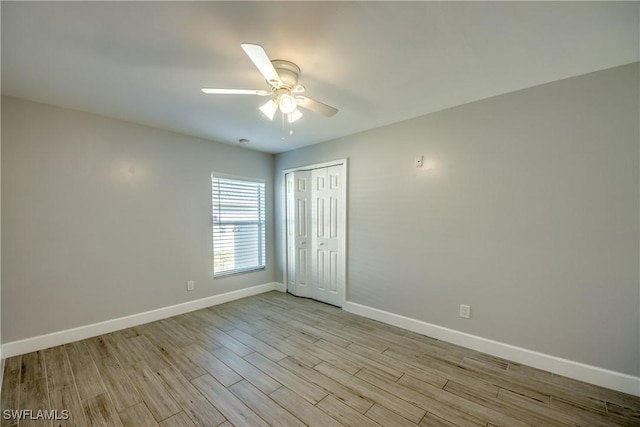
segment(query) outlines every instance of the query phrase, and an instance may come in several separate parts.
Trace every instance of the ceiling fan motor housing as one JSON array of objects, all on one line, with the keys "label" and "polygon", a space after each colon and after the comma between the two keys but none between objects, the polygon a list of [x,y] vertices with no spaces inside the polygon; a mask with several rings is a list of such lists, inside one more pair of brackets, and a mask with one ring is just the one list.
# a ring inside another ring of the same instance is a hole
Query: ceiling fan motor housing
[{"label": "ceiling fan motor housing", "polygon": [[298,79],[300,72],[300,68],[295,64],[289,61],[283,60],[272,60],[271,62],[278,74],[282,83],[282,87],[290,89],[290,90],[296,87],[298,83]]}]

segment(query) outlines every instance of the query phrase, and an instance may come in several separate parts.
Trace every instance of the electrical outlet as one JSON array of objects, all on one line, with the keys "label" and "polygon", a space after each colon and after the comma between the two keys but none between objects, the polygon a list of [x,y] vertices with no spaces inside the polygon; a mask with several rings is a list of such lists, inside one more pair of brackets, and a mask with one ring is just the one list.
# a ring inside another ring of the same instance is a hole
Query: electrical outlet
[{"label": "electrical outlet", "polygon": [[469,319],[470,317],[470,310],[471,310],[469,305],[465,305],[461,304],[459,310],[459,315],[461,318],[465,318]]},{"label": "electrical outlet", "polygon": [[189,280],[191,281],[187,281],[187,291],[193,291],[195,288],[195,284],[193,280]]},{"label": "electrical outlet", "polygon": [[417,168],[421,168],[423,165],[423,156],[421,155],[415,157],[415,167]]}]

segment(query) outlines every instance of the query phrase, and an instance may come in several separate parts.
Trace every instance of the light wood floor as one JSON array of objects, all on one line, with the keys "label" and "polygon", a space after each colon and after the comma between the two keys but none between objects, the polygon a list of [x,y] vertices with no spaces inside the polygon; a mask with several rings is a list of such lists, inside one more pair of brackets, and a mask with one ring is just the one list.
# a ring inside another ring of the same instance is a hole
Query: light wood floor
[{"label": "light wood floor", "polygon": [[[640,426],[640,398],[575,381],[463,348],[343,312],[334,307],[276,292],[272,292],[121,331],[8,359],[6,363],[2,388],[2,409],[19,409],[46,410],[71,411],[67,422],[22,422],[18,425],[131,426],[336,426],[568,426]],[[3,416],[2,427],[17,425]]]}]

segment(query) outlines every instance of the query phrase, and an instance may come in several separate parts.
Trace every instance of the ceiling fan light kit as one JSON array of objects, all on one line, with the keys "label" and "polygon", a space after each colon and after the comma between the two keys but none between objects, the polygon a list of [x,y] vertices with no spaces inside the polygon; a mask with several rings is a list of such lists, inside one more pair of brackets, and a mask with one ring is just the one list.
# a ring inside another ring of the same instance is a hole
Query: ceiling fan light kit
[{"label": "ceiling fan light kit", "polygon": [[285,89],[278,90],[283,92],[278,95],[278,105],[281,111],[285,114],[290,114],[297,110],[297,103],[296,99],[292,96],[291,97],[290,93]]},{"label": "ceiling fan light kit", "polygon": [[[294,96],[294,94],[305,92],[305,87],[297,82],[300,74],[300,68],[292,62],[284,60],[270,60],[263,48],[259,45],[253,44],[241,44],[242,48],[269,84],[270,90],[224,89],[203,88],[202,92],[206,94],[229,95],[244,95],[273,96],[268,102],[259,107],[260,111],[271,121],[278,110],[282,113],[283,125],[285,116],[290,124],[300,119],[303,115],[298,106],[313,112],[318,113],[329,118],[339,112],[336,108],[304,96]],[[289,134],[294,133],[290,129]]]}]

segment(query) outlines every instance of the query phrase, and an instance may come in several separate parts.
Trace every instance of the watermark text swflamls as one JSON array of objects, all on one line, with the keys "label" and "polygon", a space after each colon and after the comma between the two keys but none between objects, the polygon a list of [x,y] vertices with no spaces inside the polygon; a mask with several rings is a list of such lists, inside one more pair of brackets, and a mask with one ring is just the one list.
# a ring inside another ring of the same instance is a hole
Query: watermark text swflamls
[{"label": "watermark text swflamls", "polygon": [[7,409],[2,411],[2,416],[4,420],[68,420],[70,416],[70,412],[66,409],[60,410],[41,410],[23,409],[13,410]]}]

